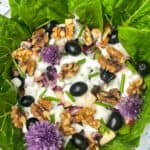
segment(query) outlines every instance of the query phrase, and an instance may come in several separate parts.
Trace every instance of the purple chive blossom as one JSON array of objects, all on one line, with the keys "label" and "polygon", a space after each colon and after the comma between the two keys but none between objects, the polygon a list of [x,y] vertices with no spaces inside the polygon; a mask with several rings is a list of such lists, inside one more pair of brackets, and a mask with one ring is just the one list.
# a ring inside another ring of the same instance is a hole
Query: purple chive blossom
[{"label": "purple chive blossom", "polygon": [[133,96],[123,97],[118,105],[118,110],[119,108],[120,113],[124,118],[125,119],[136,119],[138,116],[141,110],[142,99],[138,96],[140,95],[131,95]]},{"label": "purple chive blossom", "polygon": [[41,56],[44,62],[46,62],[50,64],[54,65],[59,63],[59,52],[58,47],[53,45],[50,45],[46,47],[41,51]]},{"label": "purple chive blossom", "polygon": [[25,137],[27,148],[29,150],[58,150],[63,149],[63,137],[59,131],[55,124],[51,124],[47,121],[40,121],[42,122],[37,122],[33,125],[31,126],[29,130],[26,134]]}]

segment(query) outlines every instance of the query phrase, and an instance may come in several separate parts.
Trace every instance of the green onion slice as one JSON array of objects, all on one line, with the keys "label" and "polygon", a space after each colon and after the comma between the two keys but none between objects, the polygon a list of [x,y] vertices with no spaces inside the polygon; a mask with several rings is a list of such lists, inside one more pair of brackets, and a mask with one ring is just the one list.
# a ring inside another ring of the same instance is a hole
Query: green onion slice
[{"label": "green onion slice", "polygon": [[76,101],[74,97],[72,96],[70,92],[66,91],[65,90],[65,94],[69,97],[72,102],[75,102]]},{"label": "green onion slice", "polygon": [[126,75],[123,73],[121,77],[120,88],[120,92],[123,93],[124,91],[124,87],[125,83]]}]

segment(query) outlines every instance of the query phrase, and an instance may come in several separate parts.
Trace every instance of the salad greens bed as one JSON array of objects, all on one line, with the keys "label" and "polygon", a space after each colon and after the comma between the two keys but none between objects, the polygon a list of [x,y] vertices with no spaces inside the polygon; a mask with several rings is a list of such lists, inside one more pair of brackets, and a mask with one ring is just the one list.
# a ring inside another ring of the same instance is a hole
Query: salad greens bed
[{"label": "salad greens bed", "polygon": [[[26,39],[31,36],[32,31],[36,28],[42,25],[51,20],[56,20],[61,23],[66,18],[70,17],[74,17],[74,14],[77,14],[80,18],[81,23],[86,24],[92,27],[99,27],[102,31],[103,26],[106,21],[118,28],[119,39],[122,44],[132,58],[134,63],[138,60],[150,62],[150,0],[91,0],[54,0],[56,1],[50,0],[9,0],[11,11],[11,18],[9,19],[5,17],[0,15],[0,147],[5,150],[20,150],[24,149],[24,143],[23,136],[20,130],[14,128],[11,122],[10,116],[11,106],[17,102],[17,91],[12,84],[10,80],[11,76],[11,69],[14,67],[18,67],[15,62],[11,56],[11,52],[19,46],[20,42]],[[131,128],[124,126],[119,132],[117,138],[105,146],[100,149],[103,150],[110,150],[114,149],[119,150],[130,150],[134,147],[138,145],[140,136],[145,126],[150,120],[150,73],[145,78],[146,90],[144,96],[144,102],[142,107],[142,111],[139,118]],[[69,147],[69,150],[73,150],[73,148]]]}]

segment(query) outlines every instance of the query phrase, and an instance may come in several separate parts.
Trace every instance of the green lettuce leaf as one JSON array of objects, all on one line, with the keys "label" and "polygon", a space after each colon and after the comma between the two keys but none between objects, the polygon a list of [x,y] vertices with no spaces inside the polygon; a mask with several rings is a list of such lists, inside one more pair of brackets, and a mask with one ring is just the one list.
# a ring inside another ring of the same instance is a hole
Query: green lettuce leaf
[{"label": "green lettuce leaf", "polygon": [[60,22],[63,22],[66,17],[67,19],[68,11],[67,4],[67,0],[54,0],[56,1],[50,0],[31,0],[33,1],[25,0],[16,0],[18,1],[13,0],[9,0],[9,2],[11,10],[11,15],[14,20],[18,21],[23,23],[30,28],[31,32],[32,31],[39,26],[45,22],[49,21],[50,20],[56,20]]},{"label": "green lettuce leaf", "polygon": [[104,17],[108,17],[105,19],[109,19],[110,23],[117,26],[122,24],[126,22],[125,21],[129,19],[131,15],[133,15],[136,11],[145,1],[146,0],[130,0],[132,1],[128,0],[102,0],[103,8],[104,12],[103,13]]},{"label": "green lettuce leaf", "polygon": [[22,150],[24,144],[23,140],[23,136],[20,130],[16,129],[12,123],[11,119],[10,118],[11,105],[12,107],[15,103],[16,104],[17,95],[17,91],[9,80],[0,77],[0,107],[1,105],[0,112],[0,147],[5,150]]},{"label": "green lettuce leaf", "polygon": [[147,61],[150,63],[150,30],[141,30],[131,27],[126,27],[122,26],[120,27],[119,28],[119,39],[122,44],[132,58],[136,61],[142,60]]},{"label": "green lettuce leaf", "polygon": [[145,0],[142,4],[136,11],[133,15],[130,16],[126,23],[127,24],[132,26],[133,27],[138,28],[136,29],[146,30],[150,30],[150,0]]},{"label": "green lettuce leaf", "polygon": [[103,21],[102,14],[101,1],[99,0],[85,0],[87,1],[79,0],[69,0],[68,4],[69,12],[74,15],[75,14],[77,14],[80,18],[81,23],[88,25],[92,27],[99,27],[101,30],[103,27]]},{"label": "green lettuce leaf", "polygon": [[[11,56],[11,52],[17,48],[19,47],[21,41],[27,39],[30,35],[26,27],[25,26],[21,26],[16,22],[12,20],[0,15],[0,84],[0,134],[0,147],[5,150],[22,150],[24,144],[23,140],[23,136],[20,130],[16,129],[13,125],[11,121],[10,116],[11,106],[17,103],[17,91],[12,84],[10,80],[10,73],[13,66],[13,60]],[[20,139],[19,141],[17,140]]]}]

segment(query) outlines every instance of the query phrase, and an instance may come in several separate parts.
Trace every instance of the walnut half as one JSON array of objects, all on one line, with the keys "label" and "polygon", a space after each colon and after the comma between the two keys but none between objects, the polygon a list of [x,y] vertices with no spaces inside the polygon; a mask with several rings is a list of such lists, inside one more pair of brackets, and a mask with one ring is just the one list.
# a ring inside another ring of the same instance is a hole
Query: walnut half
[{"label": "walnut half", "polygon": [[71,135],[75,133],[75,129],[71,126],[71,115],[66,111],[64,111],[61,115],[60,129],[63,133],[63,134],[67,136]]},{"label": "walnut half", "polygon": [[11,118],[13,123],[16,128],[22,128],[24,123],[26,122],[26,116],[25,112],[22,112],[19,108],[18,106],[13,106],[12,109],[11,114]]},{"label": "walnut half", "polygon": [[143,80],[144,79],[140,78],[136,80],[131,83],[127,89],[127,91],[128,95],[141,94],[143,87]]},{"label": "walnut half", "polygon": [[33,103],[31,106],[31,113],[40,120],[47,120],[49,118],[50,114],[50,109],[52,106],[51,102],[49,100],[43,99],[39,99],[38,102],[38,104]]},{"label": "walnut half", "polygon": [[75,63],[72,63],[68,64],[63,64],[61,68],[61,70],[59,76],[60,80],[62,80],[66,78],[70,78],[77,74],[77,73],[79,70],[79,66]]},{"label": "walnut half", "polygon": [[96,98],[97,96],[98,101],[100,101],[113,105],[119,104],[118,103],[120,99],[120,97],[121,95],[119,90],[115,88],[116,89],[112,89],[108,92],[103,91],[101,92],[96,93]]}]

